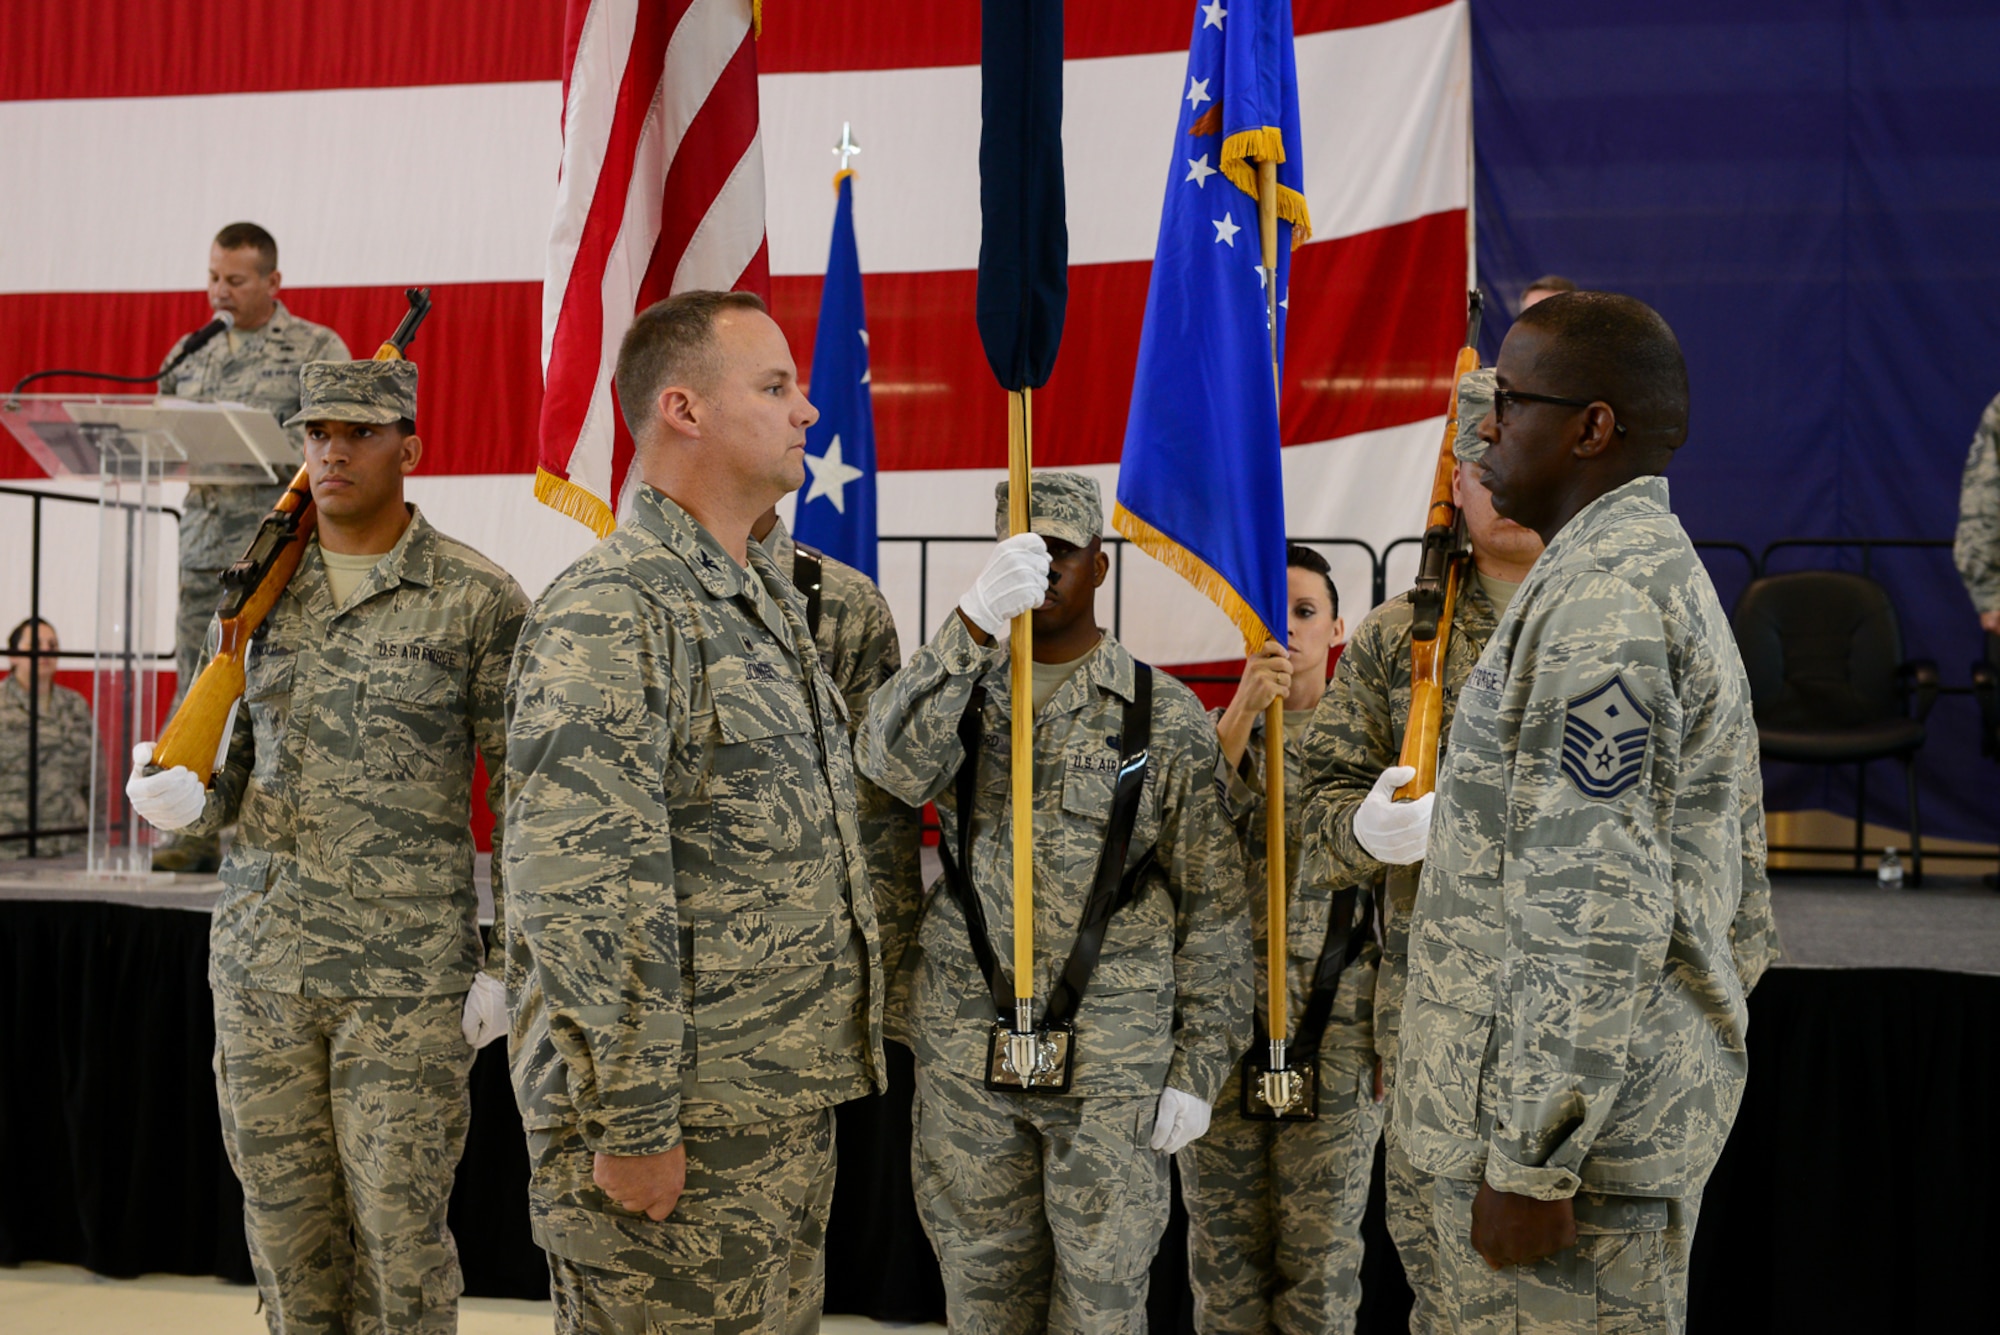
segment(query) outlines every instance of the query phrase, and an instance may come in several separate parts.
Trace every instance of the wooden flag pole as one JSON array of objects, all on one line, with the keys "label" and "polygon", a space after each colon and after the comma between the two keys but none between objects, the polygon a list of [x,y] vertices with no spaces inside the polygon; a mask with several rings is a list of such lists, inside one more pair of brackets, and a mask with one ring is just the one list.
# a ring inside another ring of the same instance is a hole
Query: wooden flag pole
[{"label": "wooden flag pole", "polygon": [[[1265,721],[1265,770],[1267,882],[1267,989],[1270,1042],[1270,1080],[1284,1083],[1288,1026],[1286,973],[1287,881],[1286,875],[1284,698],[1278,697],[1268,705]],[[1258,204],[1275,398],[1281,403],[1282,393],[1278,359],[1277,190],[1277,162],[1262,158],[1258,163]],[[1288,627],[1270,627],[1276,636],[1288,635]],[[1267,1101],[1279,1106],[1269,1095],[1280,1092],[1275,1088],[1267,1090]]]},{"label": "wooden flag pole", "polygon": [[[1013,874],[1013,957],[1015,998],[1014,1035],[1025,1037],[1033,1032],[1034,956],[1034,910],[1032,841],[1033,762],[1032,610],[1015,616],[1011,628],[1011,738],[1010,771],[1013,820],[1012,834]],[[1009,536],[1030,531],[1030,486],[1032,447],[1031,389],[1009,392]],[[1016,1062],[1018,1071],[1031,1069]]]}]

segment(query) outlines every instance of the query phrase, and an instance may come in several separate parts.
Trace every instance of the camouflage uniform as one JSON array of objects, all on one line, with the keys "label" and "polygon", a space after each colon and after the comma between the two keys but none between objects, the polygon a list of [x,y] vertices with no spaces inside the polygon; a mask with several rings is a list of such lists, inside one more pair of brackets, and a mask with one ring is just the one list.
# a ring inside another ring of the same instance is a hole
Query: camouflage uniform
[{"label": "camouflage uniform", "polygon": [[[269,410],[282,424],[300,405],[300,370],[307,363],[347,361],[350,352],[332,329],[292,316],[280,301],[268,321],[260,329],[238,334],[239,348],[231,352],[227,336],[216,337],[157,382],[159,395],[205,402],[237,402]],[[184,500],[178,531],[179,588],[176,630],[176,709],[203,663],[208,632],[222,594],[220,574],[242,554],[288,479],[272,483],[191,485]],[[183,858],[216,851],[212,837],[181,850]],[[185,337],[170,350],[162,365],[177,357]],[[181,839],[159,836],[155,846],[181,843]],[[295,443],[302,442],[302,431],[292,430]]]},{"label": "camouflage uniform", "polygon": [[1954,559],[1976,610],[1982,614],[2000,611],[2000,396],[1986,407],[1968,453],[1962,477],[1959,516],[1954,545]]},{"label": "camouflage uniform", "polygon": [[[1373,1096],[1374,1059],[1369,1046],[1377,951],[1371,943],[1343,972],[1319,1053],[1320,1115],[1311,1123],[1282,1123],[1241,1117],[1239,1066],[1225,1083],[1208,1133],[1185,1149],[1178,1159],[1189,1215],[1189,1259],[1198,1331],[1256,1334],[1270,1330],[1329,1332],[1352,1329],[1360,1297],[1361,1225],[1383,1113]],[[1286,744],[1287,1012],[1295,1036],[1326,934],[1333,891],[1357,880],[1300,876],[1305,741],[1303,734]],[[1261,716],[1253,727],[1242,767],[1221,766],[1219,777],[1246,852],[1245,896],[1251,908],[1259,1006],[1266,997],[1267,922],[1266,881],[1265,726]]]},{"label": "camouflage uniform", "polygon": [[[899,637],[886,599],[874,582],[855,568],[822,555],[821,613],[815,637],[821,660],[846,706],[850,739],[859,728],[873,694],[903,666]],[[898,801],[858,773],[855,780],[858,821],[880,929],[884,978],[890,985],[885,1011],[885,1036],[909,1045],[909,1037],[893,1028],[898,1012],[895,989],[901,955],[910,938],[921,893],[921,815],[918,809]],[[791,577],[797,545],[781,519],[760,542],[780,572]]]},{"label": "camouflage uniform", "polygon": [[[35,730],[40,766],[36,799],[37,829],[80,827],[89,824],[92,720],[89,705],[78,692],[53,683],[41,702]],[[29,696],[12,672],[0,686],[0,834],[20,833],[28,830]],[[86,837],[73,835],[36,839],[37,857],[56,857],[84,849]],[[0,862],[27,857],[26,839],[0,839]]]},{"label": "camouflage uniform", "polygon": [[[1143,1330],[1147,1272],[1168,1218],[1168,1160],[1148,1147],[1163,1086],[1170,1085],[1212,1103],[1248,1040],[1251,976],[1240,848],[1215,791],[1216,734],[1190,691],[1162,673],[1155,677],[1150,758],[1127,866],[1154,852],[1134,899],[1111,919],[1095,972],[1076,1019],[1073,1086],[1067,1096],[989,1091],[983,1084],[994,1005],[954,898],[933,888],[903,967],[909,978],[906,1025],[918,1059],[913,1168],[919,1212],[941,1262],[951,1328],[972,1332],[1087,1331],[1092,1335]],[[957,730],[976,686],[986,688],[968,870],[999,953],[1012,938],[1009,655],[1005,643],[977,644],[957,613],[876,697],[855,744],[859,768],[894,796],[915,806],[935,799],[945,840],[956,840],[960,819],[954,781],[965,754]],[[1049,997],[1073,941],[1107,830],[1124,708],[1140,668],[1108,634],[1038,713],[1034,736],[1035,925],[1039,998]],[[1062,474],[1041,474],[1034,483],[1035,531],[1083,542],[1102,528],[1095,486],[1069,488]]]},{"label": "camouflage uniform", "polygon": [[[413,509],[398,543],[340,606],[335,606],[316,537],[249,654],[246,689],[229,747],[195,834],[238,823],[212,919],[209,971],[217,1025],[216,1073],[225,1144],[244,1190],[246,1231],[271,1331],[454,1331],[461,1280],[445,1209],[468,1123],[467,1077],[474,1056],[459,1027],[465,994],[482,961],[469,815],[476,750],[494,777],[488,796],[498,816],[506,675],[526,599],[511,577],[476,552],[438,533]],[[339,420],[366,420],[356,394],[388,401],[374,421],[412,415],[414,367],[366,362],[310,367],[305,398]],[[504,877],[494,875],[495,904],[504,903]]]},{"label": "camouflage uniform", "polygon": [[[1381,1064],[1384,1090],[1393,1090],[1396,1079],[1398,1039],[1408,969],[1409,927],[1421,866],[1389,867],[1376,861],[1353,837],[1353,815],[1384,769],[1397,764],[1408,719],[1411,684],[1411,600],[1406,592],[1378,607],[1360,624],[1344,652],[1305,745],[1306,856],[1312,879],[1334,885],[1370,880],[1377,884],[1382,943],[1368,1026],[1361,1035]],[[1392,1125],[1386,1138],[1388,1223],[1416,1299],[1410,1328],[1428,1331],[1437,1295],[1416,1189]],[[1443,735],[1448,736],[1459,691],[1494,629],[1496,617],[1476,578],[1463,579],[1455,603],[1444,667]]]},{"label": "camouflage uniform", "polygon": [[[1707,575],[1669,508],[1666,479],[1647,476],[1613,490],[1575,516],[1540,557],[1461,690],[1411,930],[1408,1012],[1392,1115],[1401,1143],[1431,1200],[1431,1241],[1445,1299],[1441,1316],[1456,1330],[1570,1328],[1577,1315],[1631,1329],[1678,1329],[1685,1309],[1687,1255],[1699,1196],[1734,1119],[1746,1075],[1746,995],[1774,954],[1755,729],[1743,666]],[[1534,1265],[1492,1271],[1461,1236],[1480,1180],[1506,1193],[1575,1201],[1582,1243]]]},{"label": "camouflage uniform", "polygon": [[[507,949],[514,1085],[530,1140],[532,1233],[549,1256],[561,1331],[812,1331],[823,1285],[823,1234],[832,1186],[831,1106],[876,1089],[880,1070],[881,956],[856,817],[844,705],[805,630],[803,600],[761,547],[750,545],[748,571],[669,497],[644,486],[619,531],[571,566],[539,600],[523,631],[510,691]],[[664,1222],[626,1211],[593,1183],[593,1153],[646,1157],[687,1147],[689,1193]]]}]

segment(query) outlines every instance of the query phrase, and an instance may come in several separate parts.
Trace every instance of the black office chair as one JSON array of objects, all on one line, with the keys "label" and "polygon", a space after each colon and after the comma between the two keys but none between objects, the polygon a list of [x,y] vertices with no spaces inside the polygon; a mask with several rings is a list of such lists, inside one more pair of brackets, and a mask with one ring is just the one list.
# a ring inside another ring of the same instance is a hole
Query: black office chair
[{"label": "black office chair", "polygon": [[1735,608],[1733,627],[1749,679],[1762,752],[1766,758],[1821,765],[1856,764],[1858,773],[1853,855],[1855,871],[1863,870],[1867,764],[1892,757],[1904,767],[1912,857],[1910,885],[1922,884],[1923,855],[1914,759],[1926,740],[1925,721],[1937,697],[1939,678],[1933,662],[1905,661],[1897,616],[1883,587],[1863,576],[1833,571],[1803,571],[1759,578],[1746,589]]}]

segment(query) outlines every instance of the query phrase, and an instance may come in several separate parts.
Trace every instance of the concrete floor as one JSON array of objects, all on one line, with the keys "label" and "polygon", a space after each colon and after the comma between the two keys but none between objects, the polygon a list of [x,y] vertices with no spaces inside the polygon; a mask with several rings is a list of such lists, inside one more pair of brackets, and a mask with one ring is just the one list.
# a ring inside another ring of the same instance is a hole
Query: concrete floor
[{"label": "concrete floor", "polygon": [[[17,1269],[0,1269],[0,1329],[11,1335],[124,1335],[265,1335],[255,1289],[231,1285],[214,1278],[158,1275],[129,1280],[106,1279],[76,1267],[32,1263]],[[465,1299],[460,1303],[460,1335],[526,1335],[553,1330],[549,1303],[493,1299]],[[943,1331],[943,1326],[891,1326],[854,1317],[826,1317],[821,1326],[822,1335],[870,1335],[890,1331]]]}]

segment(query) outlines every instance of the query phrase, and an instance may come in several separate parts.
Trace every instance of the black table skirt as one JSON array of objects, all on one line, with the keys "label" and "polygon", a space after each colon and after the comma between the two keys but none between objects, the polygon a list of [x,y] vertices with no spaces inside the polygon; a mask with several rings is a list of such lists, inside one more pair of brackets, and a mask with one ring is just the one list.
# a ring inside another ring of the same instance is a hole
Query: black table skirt
[{"label": "black table skirt", "polygon": [[[1752,1080],[1739,1122],[1703,1201],[1692,1272],[1690,1328],[1697,1332],[1989,1327],[1995,1304],[1990,1265],[2000,1239],[1993,1203],[2000,1192],[1999,978],[1904,970],[1778,970],[1752,999]],[[0,1264],[60,1261],[116,1277],[163,1271],[249,1281],[238,1188],[221,1149],[210,1066],[213,1032],[206,977],[206,916],[95,903],[1,901],[0,915]],[[828,1255],[828,1309],[897,1321],[942,1320],[942,1289],[909,1194],[908,1057],[895,1050],[893,1091],[840,1110],[840,1169]],[[543,1258],[528,1236],[525,1211],[527,1164],[501,1048],[483,1051],[473,1070],[471,1131],[450,1207],[469,1295],[540,1298],[547,1293]],[[1409,1296],[1382,1222],[1379,1162],[1369,1216],[1362,1331],[1403,1330]],[[1184,1270],[1185,1223],[1179,1203],[1154,1268],[1153,1330],[1192,1331]]]}]

